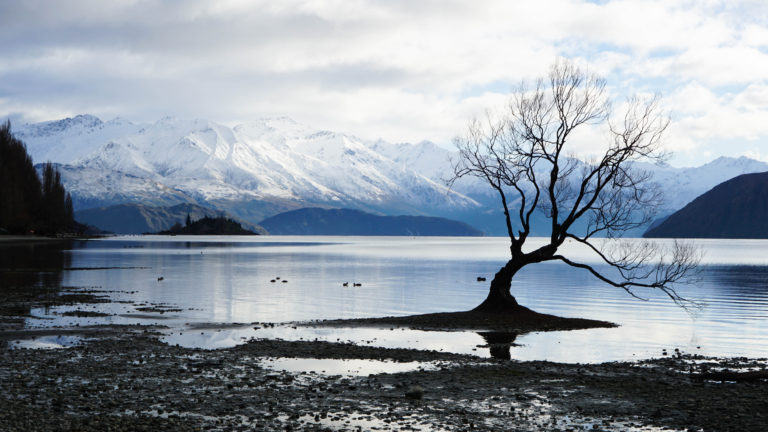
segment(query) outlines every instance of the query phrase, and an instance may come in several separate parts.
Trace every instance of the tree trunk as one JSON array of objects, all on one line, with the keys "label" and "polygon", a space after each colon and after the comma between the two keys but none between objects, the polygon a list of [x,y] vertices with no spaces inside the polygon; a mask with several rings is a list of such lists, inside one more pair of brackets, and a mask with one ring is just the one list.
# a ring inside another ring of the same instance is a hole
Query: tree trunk
[{"label": "tree trunk", "polygon": [[479,312],[488,312],[501,313],[513,311],[519,307],[517,302],[510,292],[512,278],[524,264],[518,259],[512,259],[503,267],[498,271],[491,282],[488,296],[483,302],[472,311]]}]

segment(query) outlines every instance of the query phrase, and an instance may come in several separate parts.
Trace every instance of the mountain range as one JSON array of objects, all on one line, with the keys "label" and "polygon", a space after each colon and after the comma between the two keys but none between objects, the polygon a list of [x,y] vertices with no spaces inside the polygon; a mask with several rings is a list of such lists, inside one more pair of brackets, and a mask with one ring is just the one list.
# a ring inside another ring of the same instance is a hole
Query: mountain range
[{"label": "mountain range", "polygon": [[[136,123],[120,118],[104,121],[92,115],[80,115],[62,120],[14,126],[13,133],[26,144],[35,163],[51,161],[57,164],[76,211],[129,203],[166,207],[182,204],[195,204],[229,214],[241,221],[253,224],[282,212],[308,207],[331,208],[352,208],[382,215],[413,215],[446,217],[470,224],[490,235],[505,235],[505,230],[499,204],[491,189],[475,179],[461,180],[448,189],[444,180],[452,174],[451,161],[458,153],[427,141],[414,144],[362,139],[348,134],[310,128],[285,117],[261,119],[231,127],[203,119],[189,120],[166,117],[152,123]],[[651,170],[667,195],[664,213],[670,214],[719,183],[744,173],[768,171],[768,164],[743,157],[736,159],[722,157],[700,167],[688,168],[643,164],[643,168]]]},{"label": "mountain range", "polygon": [[768,172],[741,175],[720,184],[700,196],[645,233],[644,237],[705,238],[768,238]]},{"label": "mountain range", "polygon": [[[167,230],[177,223],[183,224],[188,216],[194,221],[207,217],[213,218],[228,217],[224,212],[195,204],[185,203],[169,206],[152,206],[134,203],[128,203],[103,207],[84,209],[75,212],[75,219],[82,223],[99,228],[108,232],[124,234],[133,234],[154,233]],[[247,230],[260,234],[267,233],[262,227],[242,221],[237,221]]]},{"label": "mountain range", "polygon": [[305,208],[282,213],[266,219],[259,224],[271,234],[282,235],[343,235],[402,236],[482,236],[482,232],[464,223],[443,218],[419,216],[379,216],[352,209],[334,209]]}]

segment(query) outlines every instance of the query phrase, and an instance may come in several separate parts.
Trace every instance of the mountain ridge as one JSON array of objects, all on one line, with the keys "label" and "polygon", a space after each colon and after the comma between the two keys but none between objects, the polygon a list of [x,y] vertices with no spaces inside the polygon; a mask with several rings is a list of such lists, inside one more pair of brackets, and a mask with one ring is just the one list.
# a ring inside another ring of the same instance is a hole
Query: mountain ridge
[{"label": "mountain ridge", "polygon": [[[199,220],[208,217],[218,217],[231,218],[225,212],[194,204],[183,203],[172,206],[150,206],[141,204],[132,203],[96,208],[86,209],[75,212],[75,219],[109,232],[120,234],[139,234],[164,231],[169,229],[176,223],[183,223],[189,215],[194,220]],[[245,229],[261,234],[267,233],[262,227],[239,220],[234,220],[243,225]]]},{"label": "mountain ridge", "polygon": [[372,236],[483,236],[482,232],[464,223],[444,218],[419,216],[380,216],[354,209],[337,209],[305,208],[278,214],[258,223],[272,234],[281,235],[349,235]]},{"label": "mountain ridge", "polygon": [[[394,197],[421,204],[428,197],[438,207],[448,200],[451,205],[473,206],[472,200],[412,170],[391,169],[392,160],[371,149],[367,142],[353,136],[308,128],[285,118],[259,120],[231,128],[204,120],[182,120],[166,117],[151,125],[140,125],[122,121],[110,131],[108,125],[94,117],[79,116],[69,121],[50,122],[18,128],[17,133],[28,145],[35,160],[47,160],[74,167],[116,172],[162,182],[169,187],[202,198],[251,198],[274,197],[292,199],[321,198],[329,202],[346,198],[367,202],[381,202]],[[53,127],[53,133],[45,133],[44,126]],[[65,130],[61,130],[60,124],[72,125]],[[81,148],[75,149],[75,141],[82,143]],[[72,178],[72,184],[81,180]],[[54,145],[57,136],[60,144]]]},{"label": "mountain ridge", "polygon": [[701,195],[685,206],[645,233],[643,237],[654,238],[768,238],[768,186],[768,172],[740,175],[718,185]]},{"label": "mountain ridge", "polygon": [[[120,118],[105,121],[87,114],[61,120],[14,127],[14,131],[27,145],[36,162],[51,160],[58,163],[64,184],[72,193],[75,210],[133,202],[165,207],[185,203],[207,206],[253,223],[278,213],[303,207],[357,208],[369,212],[391,215],[408,214],[454,218],[479,227],[488,234],[505,235],[506,231],[497,198],[489,187],[477,179],[462,179],[448,188],[443,181],[452,175],[451,159],[456,160],[457,153],[427,141],[412,144],[365,140],[351,135],[309,127],[286,117],[263,118],[231,127],[207,120],[164,117],[153,123],[136,123]],[[768,169],[768,164],[742,157],[717,159],[700,167],[684,168],[638,163],[641,168],[652,171],[668,196],[660,215],[671,214],[711,187],[736,175]]]}]

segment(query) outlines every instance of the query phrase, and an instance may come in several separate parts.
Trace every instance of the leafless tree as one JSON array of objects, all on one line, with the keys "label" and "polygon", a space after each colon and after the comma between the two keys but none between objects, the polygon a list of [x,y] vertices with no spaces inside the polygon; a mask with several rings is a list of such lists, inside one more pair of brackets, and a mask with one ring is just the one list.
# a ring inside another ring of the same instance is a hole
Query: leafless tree
[{"label": "leafless tree", "polygon": [[[658,97],[630,99],[617,119],[606,92],[604,79],[588,73],[570,62],[561,60],[553,64],[547,77],[514,92],[503,115],[470,121],[466,134],[455,139],[459,154],[450,184],[465,176],[478,177],[496,191],[501,203],[509,237],[511,257],[492,280],[487,298],[475,311],[498,312],[514,310],[518,305],[510,290],[512,278],[526,265],[548,261],[558,261],[589,272],[600,280],[638,297],[637,290],[644,288],[661,290],[676,302],[685,303],[674,287],[695,272],[701,256],[693,246],[676,242],[669,248],[653,242],[627,242],[620,239],[622,232],[648,224],[661,202],[661,194],[650,173],[640,169],[634,162],[641,160],[659,161],[665,157],[660,145],[662,135],[670,121],[661,111]],[[568,153],[574,130],[606,125],[606,141],[600,157],[580,158]],[[538,210],[548,219],[549,238],[546,244],[533,250],[526,250],[524,246],[531,232],[532,216]],[[591,251],[606,267],[575,261],[558,251],[566,241],[575,242]]]}]

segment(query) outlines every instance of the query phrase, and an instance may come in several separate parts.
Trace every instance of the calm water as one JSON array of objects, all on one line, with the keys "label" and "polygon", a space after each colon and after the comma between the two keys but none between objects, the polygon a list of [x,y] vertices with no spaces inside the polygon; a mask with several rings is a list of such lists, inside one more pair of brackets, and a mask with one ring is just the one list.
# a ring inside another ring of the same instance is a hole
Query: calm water
[{"label": "calm water", "polygon": [[[94,319],[60,316],[67,308],[31,311],[40,319],[28,319],[28,327],[100,323],[160,323],[171,327],[166,341],[189,346],[224,347],[252,337],[280,337],[286,339],[348,340],[380,346],[411,346],[489,356],[483,337],[473,332],[454,333],[357,329],[294,329],[288,326],[254,329],[254,325],[216,330],[207,323],[249,323],[399,315],[471,309],[485,298],[487,283],[477,283],[476,276],[492,277],[507,257],[507,240],[499,238],[265,237],[143,237],[114,238],[76,243],[63,253],[61,285],[115,291],[109,296],[125,302],[78,307],[113,313],[110,317]],[[744,240],[699,240],[706,253],[700,283],[681,289],[684,295],[706,304],[697,314],[688,313],[664,297],[648,292],[649,301],[638,301],[622,291],[598,282],[584,272],[551,262],[527,267],[513,281],[513,292],[519,302],[540,312],[613,321],[621,328],[528,334],[518,337],[510,352],[511,358],[582,362],[659,357],[663,349],[710,355],[768,357],[768,241]],[[137,310],[147,306],[171,309],[164,313]],[[571,255],[586,259],[582,251],[573,249]]]}]

